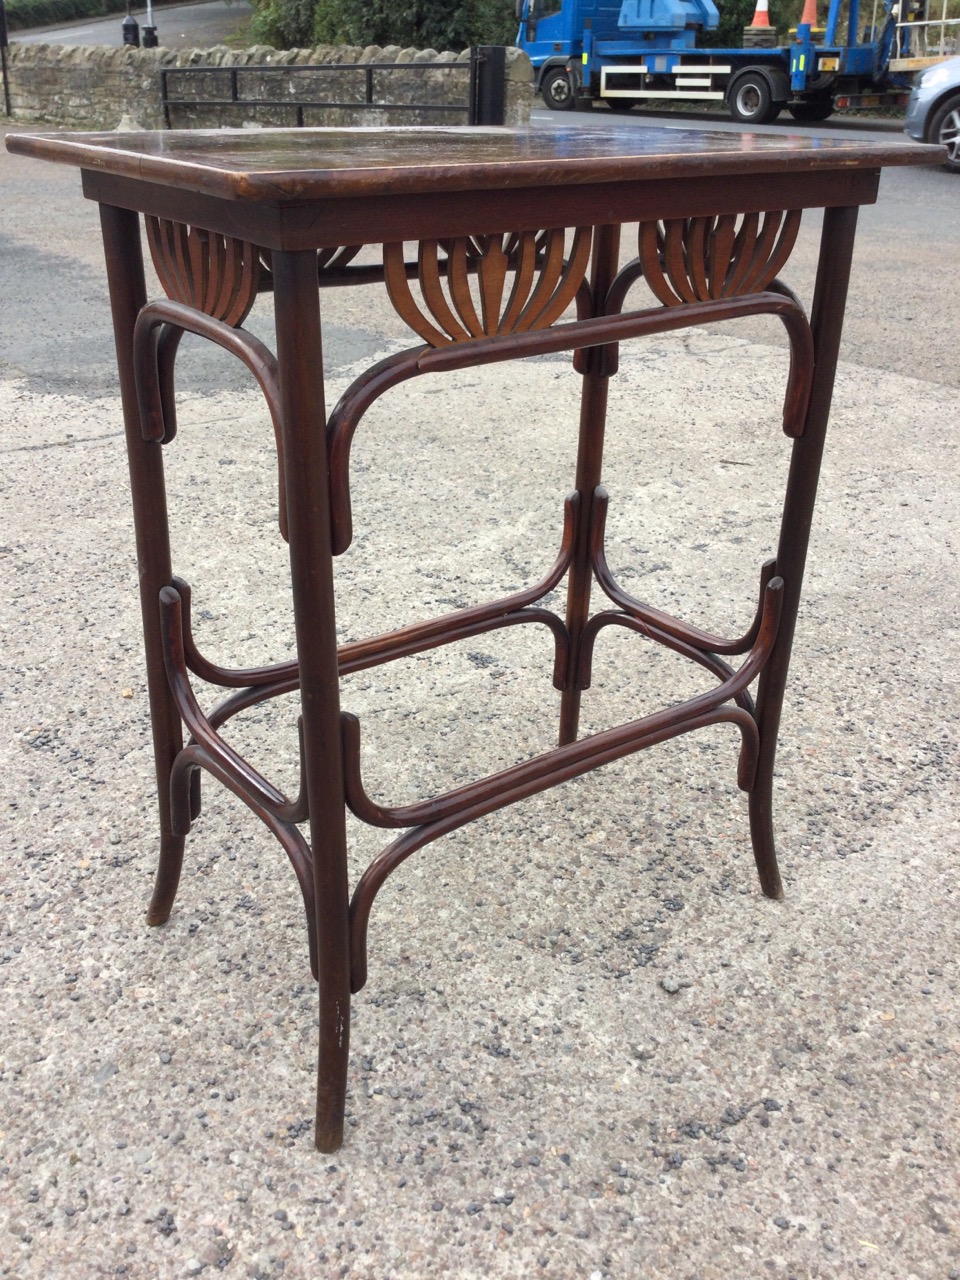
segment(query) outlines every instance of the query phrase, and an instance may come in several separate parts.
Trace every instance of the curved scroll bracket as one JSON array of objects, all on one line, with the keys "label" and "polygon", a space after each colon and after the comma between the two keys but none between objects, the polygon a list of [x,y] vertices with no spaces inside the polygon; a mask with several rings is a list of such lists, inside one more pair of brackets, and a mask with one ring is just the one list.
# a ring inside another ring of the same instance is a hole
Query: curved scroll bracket
[{"label": "curved scroll bracket", "polygon": [[[178,821],[176,805],[191,786],[191,776],[198,776],[199,770],[203,769],[217,779],[247,805],[272,833],[287,855],[294,870],[303,900],[307,924],[310,964],[313,977],[318,978],[318,957],[312,853],[306,839],[292,822],[282,821],[266,810],[253,803],[251,797],[221,760],[195,741],[184,747],[175,759],[171,774],[171,795],[175,797],[174,822]],[[183,835],[190,830],[187,822]]]},{"label": "curved scroll bracket", "polygon": [[187,669],[205,682],[226,688],[248,688],[274,684],[292,679],[298,682],[299,670],[297,661],[256,668],[225,668],[210,661],[200,651],[193,634],[192,619],[192,591],[189,585],[182,577],[174,576],[170,583],[180,598],[180,626]]},{"label": "curved scroll bracket", "polygon": [[173,385],[173,362],[182,332],[189,332],[211,341],[239,359],[253,375],[261,389],[270,412],[278,456],[278,517],[281,536],[288,540],[278,368],[276,358],[262,342],[253,335],[177,302],[158,300],[145,305],[138,316],[134,332],[134,367],[142,431],[145,439],[163,443],[170,439],[175,428]]},{"label": "curved scroll bracket", "polygon": [[[291,802],[221,739],[210,719],[200,709],[190,684],[184,645],[180,593],[170,585],[160,591],[161,636],[167,680],[178,711],[191,737],[173,760],[170,775],[171,829],[175,836],[186,836],[199,811],[198,772],[203,768],[239,797],[273,833],[287,854],[297,877],[306,910],[312,972],[317,976],[317,951],[312,854],[309,846],[295,824],[307,818],[302,729],[300,733],[301,787],[299,798]],[[272,684],[245,691],[259,701],[280,691]]]},{"label": "curved scroll bracket", "polygon": [[[717,654],[734,655],[745,653],[754,645],[760,630],[767,588],[776,574],[776,560],[765,561],[761,568],[759,598],[756,612],[751,625],[741,637],[729,640],[682,621],[637,599],[620,587],[609,568],[606,558],[604,538],[609,496],[605,486],[596,487],[594,498],[594,522],[591,532],[591,560],[596,581],[608,598],[627,614],[643,624],[693,649]],[[589,688],[589,665],[581,673],[588,682],[579,687]]]},{"label": "curved scroll bracket", "polygon": [[[178,711],[193,741],[203,747],[209,756],[217,760],[219,768],[230,776],[237,791],[257,812],[261,809],[280,822],[297,822],[302,805],[299,800],[292,802],[228,745],[218,734],[199,706],[190,683],[184,650],[180,595],[171,585],[161,589],[159,600],[163,654],[168,683]],[[185,834],[189,827],[190,806],[188,796],[179,793],[171,795],[176,834]]]},{"label": "curved scroll bracket", "polygon": [[[577,687],[584,690],[590,687],[593,652],[598,633],[608,626],[617,625],[633,631],[687,658],[708,670],[720,680],[728,680],[735,675],[734,669],[717,655],[681,641],[674,636],[634,616],[623,612],[607,610],[594,615],[586,624],[581,634],[580,662],[577,674]],[[735,695],[734,701],[752,715],[755,711],[753,700],[746,689]]]},{"label": "curved scroll bracket", "polygon": [[628,339],[767,313],[782,319],[790,341],[790,358],[783,408],[783,431],[793,439],[803,434],[813,377],[813,338],[807,318],[797,299],[784,288],[774,291],[681,306],[599,316],[556,325],[545,329],[449,343],[439,348],[414,347],[385,358],[354,382],[343,394],[328,419],[328,460],[330,480],[331,533],[333,554],[342,554],[352,541],[352,515],[349,485],[349,465],[353,438],[365,413],[383,393],[422,373],[451,371],[535,355],[570,350],[578,352]]}]

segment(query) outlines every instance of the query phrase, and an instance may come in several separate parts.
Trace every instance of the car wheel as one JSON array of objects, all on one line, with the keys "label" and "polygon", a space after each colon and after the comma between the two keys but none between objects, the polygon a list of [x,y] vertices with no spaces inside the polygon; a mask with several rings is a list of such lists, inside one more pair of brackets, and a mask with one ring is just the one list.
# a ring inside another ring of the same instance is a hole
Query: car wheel
[{"label": "car wheel", "polygon": [[733,118],[743,123],[754,124],[768,123],[775,119],[781,108],[781,104],[773,101],[769,83],[761,73],[746,73],[738,78],[732,86],[728,100],[728,107]]},{"label": "car wheel", "polygon": [[933,115],[929,128],[929,141],[946,146],[948,151],[946,167],[954,172],[960,172],[960,95],[954,95],[946,100]]},{"label": "car wheel", "polygon": [[573,89],[568,71],[561,67],[556,67],[547,72],[542,81],[540,90],[543,100],[548,108],[559,111],[573,110],[575,103]]}]

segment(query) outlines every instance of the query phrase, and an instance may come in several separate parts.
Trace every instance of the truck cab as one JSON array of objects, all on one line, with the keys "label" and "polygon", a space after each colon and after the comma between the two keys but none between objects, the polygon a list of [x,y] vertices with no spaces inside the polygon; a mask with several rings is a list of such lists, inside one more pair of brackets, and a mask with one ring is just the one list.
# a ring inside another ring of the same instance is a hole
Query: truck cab
[{"label": "truck cab", "polygon": [[517,0],[517,15],[520,25],[516,44],[528,54],[536,74],[536,85],[548,106],[558,110],[573,109],[574,95],[580,84],[580,69],[584,50],[583,33],[585,29],[605,39],[617,39],[622,0],[578,0],[574,3],[557,0]]}]

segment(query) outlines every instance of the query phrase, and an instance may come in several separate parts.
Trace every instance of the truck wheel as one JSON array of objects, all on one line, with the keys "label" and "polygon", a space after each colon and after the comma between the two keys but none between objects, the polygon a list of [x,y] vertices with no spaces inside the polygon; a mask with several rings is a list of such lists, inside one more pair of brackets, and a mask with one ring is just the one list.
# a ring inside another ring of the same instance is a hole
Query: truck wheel
[{"label": "truck wheel", "polygon": [[781,103],[774,103],[768,80],[760,73],[748,72],[737,78],[731,88],[728,99],[728,107],[733,118],[744,123],[755,124],[768,123],[775,119],[781,108]]},{"label": "truck wheel", "polygon": [[543,78],[540,88],[541,95],[547,107],[553,110],[562,111],[573,110],[575,103],[573,89],[569,75],[565,68],[555,67],[547,72]]},{"label": "truck wheel", "polygon": [[788,111],[795,120],[801,123],[816,123],[827,119],[833,112],[833,106],[831,98],[824,101],[812,100],[788,105]]},{"label": "truck wheel", "polygon": [[627,98],[606,98],[602,99],[610,110],[620,113],[629,112],[633,107],[637,105],[639,100]]},{"label": "truck wheel", "polygon": [[928,133],[928,141],[946,146],[948,151],[948,156],[945,167],[954,172],[960,172],[960,95],[954,95],[946,100],[933,116]]}]

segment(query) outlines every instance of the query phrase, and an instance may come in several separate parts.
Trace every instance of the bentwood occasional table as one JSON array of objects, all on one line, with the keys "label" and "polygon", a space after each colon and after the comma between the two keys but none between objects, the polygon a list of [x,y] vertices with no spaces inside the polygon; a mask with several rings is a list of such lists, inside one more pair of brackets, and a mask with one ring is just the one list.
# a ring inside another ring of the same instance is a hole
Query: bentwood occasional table
[{"label": "bentwood occasional table", "polygon": [[[203,769],[237,794],[269,828],[289,856],[302,890],[320,1006],[316,1144],[331,1152],[342,1142],[351,995],[366,982],[368,920],[378,890],[393,870],[422,846],[478,817],[645,747],[707,725],[732,722],[741,734],[737,783],[748,795],[753,849],[764,894],[782,897],[773,838],[772,785],[777,736],[837,358],[858,207],[876,200],[881,166],[931,163],[940,150],[775,134],[701,133],[649,128],[601,131],[565,127],[540,131],[465,129],[340,129],[8,136],[9,150],[80,167],[84,195],[100,204],[130,466],[161,828],[159,867],[148,920],[160,925],[171,913]],[[558,526],[559,555],[537,585],[378,636],[337,647],[333,563],[351,540],[350,443],[367,409],[390,388],[416,376],[566,350],[583,380],[574,488]],[[756,616],[740,637],[717,636],[635,599],[614,579],[604,554],[605,493],[601,472],[607,393],[621,343],[647,335],[760,314],[781,319],[792,352],[783,403],[783,430],[793,443],[778,547],[762,567]],[[162,450],[175,431],[175,362],[183,333],[198,334],[244,362],[259,383],[274,422],[279,470],[278,524],[289,545],[297,659],[259,669],[225,669],[201,654],[191,632],[189,587],[172,572]],[[425,801],[388,808],[368,796],[360,771],[360,721],[340,711],[339,676],[497,628],[544,624],[554,636],[559,746],[543,754]],[[577,719],[597,633],[610,624],[631,629],[703,666],[717,681],[709,691],[639,719],[580,738]],[[327,417],[321,351],[321,287],[376,282],[412,332],[414,344],[357,378]],[[221,732],[233,714],[297,688],[301,699],[301,791],[291,799],[233,750]],[[810,317],[778,275],[790,256],[804,209],[824,209],[819,267]],[[371,825],[398,831],[349,892],[344,809]],[[274,292],[276,352],[242,327],[259,291]],[[141,217],[166,299],[146,301],[141,245]],[[193,678],[229,691],[206,715],[192,689]],[[567,604],[563,618],[538,603],[565,578]],[[636,224],[636,256],[620,268],[622,224]],[[593,586],[610,606],[590,614]]]}]

